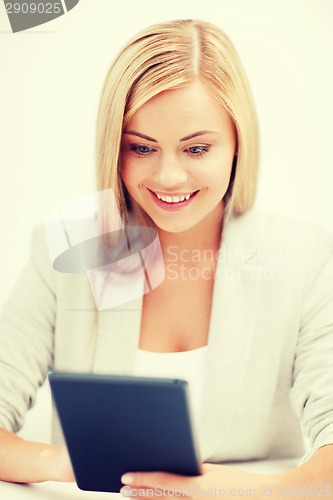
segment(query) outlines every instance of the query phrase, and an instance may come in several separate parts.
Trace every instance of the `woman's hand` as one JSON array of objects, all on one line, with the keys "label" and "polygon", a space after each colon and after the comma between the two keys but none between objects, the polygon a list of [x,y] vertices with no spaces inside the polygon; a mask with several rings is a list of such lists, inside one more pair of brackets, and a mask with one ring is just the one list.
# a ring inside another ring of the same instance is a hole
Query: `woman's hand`
[{"label": "woman's hand", "polygon": [[[199,476],[184,476],[161,472],[144,472],[128,473],[122,476],[122,481],[124,485],[120,492],[123,496],[130,497],[140,497],[144,496],[153,497],[173,497],[182,496],[193,498],[212,496],[223,496],[227,497],[250,496],[257,499],[267,496],[267,492],[270,487],[270,476],[251,473],[234,467],[212,464],[203,464],[203,474]],[[262,494],[265,489],[266,495]]]},{"label": "woman's hand", "polygon": [[66,446],[54,446],[54,452],[52,455],[50,465],[50,473],[53,480],[63,482],[74,482],[75,478],[70,459]]},{"label": "woman's hand", "polygon": [[17,435],[4,429],[0,429],[0,480],[11,482],[24,483],[35,483],[47,481],[75,481],[70,459],[66,447],[62,446],[56,446],[43,443],[28,441]]}]

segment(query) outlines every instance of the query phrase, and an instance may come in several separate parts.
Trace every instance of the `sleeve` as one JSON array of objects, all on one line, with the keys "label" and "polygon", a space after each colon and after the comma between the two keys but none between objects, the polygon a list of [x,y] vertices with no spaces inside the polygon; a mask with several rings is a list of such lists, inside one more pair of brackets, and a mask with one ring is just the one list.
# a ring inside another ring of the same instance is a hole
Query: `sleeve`
[{"label": "sleeve", "polygon": [[46,244],[44,227],[40,226],[34,230],[30,260],[13,290],[11,295],[4,305],[0,321],[0,427],[16,433],[22,426],[26,411],[33,406],[35,402],[37,389],[43,384],[53,360],[53,336],[55,321],[55,310],[56,304],[54,274],[50,261]]},{"label": "sleeve", "polygon": [[310,443],[310,451],[301,459],[299,466],[305,462],[321,447],[328,444],[333,444],[333,239],[332,235],[323,231],[314,243],[315,249],[312,255],[304,292],[299,334],[294,364],[293,383],[290,393],[291,402],[293,410],[301,422],[303,433]]}]

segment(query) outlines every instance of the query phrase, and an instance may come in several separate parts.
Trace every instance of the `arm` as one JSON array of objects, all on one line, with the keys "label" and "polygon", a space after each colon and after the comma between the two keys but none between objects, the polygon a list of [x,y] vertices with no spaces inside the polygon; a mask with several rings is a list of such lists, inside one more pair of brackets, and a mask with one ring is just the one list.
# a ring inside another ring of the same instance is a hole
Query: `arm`
[{"label": "arm", "polygon": [[306,285],[304,290],[303,305],[300,321],[300,328],[294,363],[293,382],[290,394],[291,403],[296,416],[300,419],[304,433],[309,439],[312,449],[302,460],[297,468],[289,473],[290,479],[296,478],[307,479],[319,483],[333,477],[332,467],[333,459],[333,364],[332,356],[333,350],[333,238],[323,234],[321,239],[318,238],[309,268]]},{"label": "arm", "polygon": [[27,441],[12,433],[0,428],[0,479],[5,481],[14,482],[39,482],[51,480],[56,481],[75,481],[69,457],[66,448],[61,446],[55,446]]},{"label": "arm", "polygon": [[22,425],[26,411],[34,404],[37,390],[43,383],[49,369],[53,363],[53,334],[56,311],[56,298],[54,277],[46,246],[43,228],[34,232],[30,262],[23,272],[10,297],[5,304],[0,320],[0,480],[19,482],[33,482],[53,479],[68,480],[73,476],[65,447],[57,447],[26,441],[13,433],[18,431]]},{"label": "arm", "polygon": [[285,489],[286,492],[291,490],[294,486],[293,490],[296,494],[292,496],[297,500],[301,498],[305,500],[311,498],[320,496],[333,499],[333,445],[328,445],[322,447],[314,453],[310,459],[305,464],[301,465],[296,468],[286,472],[275,475],[274,479],[275,489],[275,494],[280,493]]}]

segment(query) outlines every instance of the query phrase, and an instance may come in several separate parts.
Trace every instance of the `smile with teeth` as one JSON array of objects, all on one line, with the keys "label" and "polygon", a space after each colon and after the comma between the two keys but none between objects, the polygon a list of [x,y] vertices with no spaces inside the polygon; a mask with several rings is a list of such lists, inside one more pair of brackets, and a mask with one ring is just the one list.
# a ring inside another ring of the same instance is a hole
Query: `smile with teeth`
[{"label": "smile with teeth", "polygon": [[185,200],[189,200],[190,198],[194,193],[194,192],[187,194],[176,196],[169,196],[161,195],[155,192],[154,193],[157,197],[159,199],[167,203],[177,203],[181,202]]}]

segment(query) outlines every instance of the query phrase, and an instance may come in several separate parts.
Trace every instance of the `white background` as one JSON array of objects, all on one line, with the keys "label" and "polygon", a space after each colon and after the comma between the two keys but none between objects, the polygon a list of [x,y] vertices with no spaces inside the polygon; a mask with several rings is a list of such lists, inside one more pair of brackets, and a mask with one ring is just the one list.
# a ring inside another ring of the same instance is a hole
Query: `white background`
[{"label": "white background", "polygon": [[257,208],[320,224],[333,230],[333,160],[332,145],[333,123],[333,66],[332,62],[333,32],[332,28],[333,4],[332,0],[140,0],[115,1],[111,0],[80,0],[79,4],[67,14],[49,23],[21,33],[12,34],[3,3],[0,3],[0,220],[1,238],[0,255],[1,271],[0,305],[8,294],[28,256],[32,228],[52,210],[66,202],[94,190],[94,140],[97,106],[103,79],[114,56],[125,42],[140,29],[156,22],[181,18],[193,18],[211,21],[220,26],[230,37],[239,52],[250,80],[258,110],[261,132],[261,161]]}]

